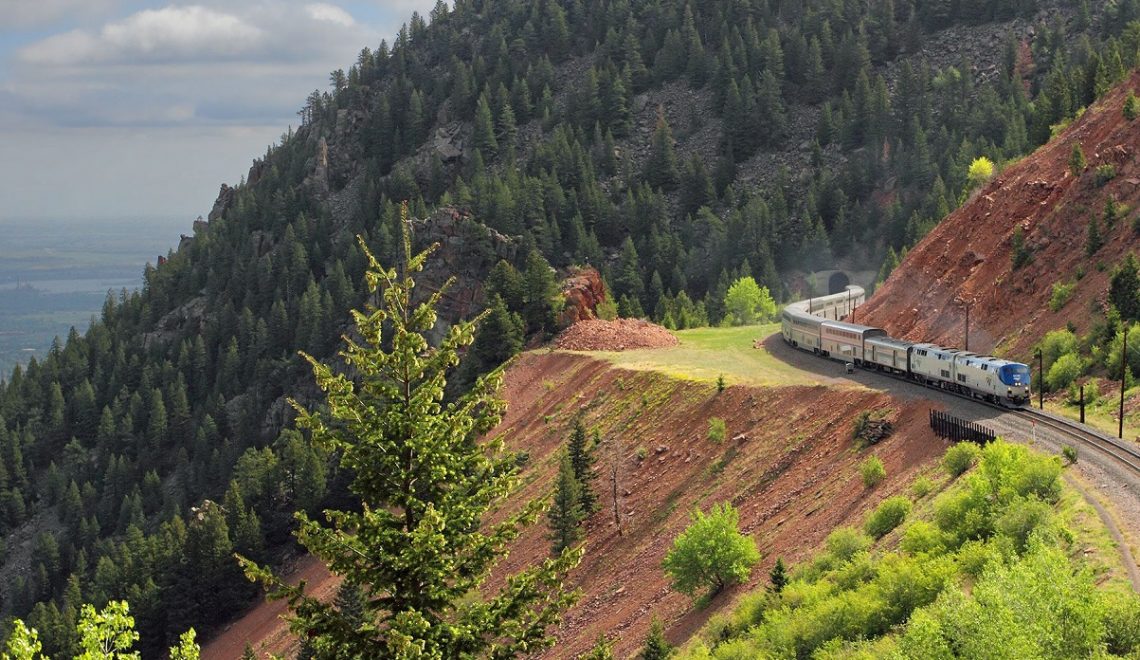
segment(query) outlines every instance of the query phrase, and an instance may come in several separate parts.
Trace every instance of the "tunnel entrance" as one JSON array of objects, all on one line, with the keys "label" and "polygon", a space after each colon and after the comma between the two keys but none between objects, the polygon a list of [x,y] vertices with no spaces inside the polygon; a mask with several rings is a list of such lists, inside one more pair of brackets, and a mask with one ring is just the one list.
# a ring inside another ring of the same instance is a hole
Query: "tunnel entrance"
[{"label": "tunnel entrance", "polygon": [[850,283],[849,277],[843,271],[836,271],[829,276],[828,281],[828,294],[832,294],[844,292]]}]

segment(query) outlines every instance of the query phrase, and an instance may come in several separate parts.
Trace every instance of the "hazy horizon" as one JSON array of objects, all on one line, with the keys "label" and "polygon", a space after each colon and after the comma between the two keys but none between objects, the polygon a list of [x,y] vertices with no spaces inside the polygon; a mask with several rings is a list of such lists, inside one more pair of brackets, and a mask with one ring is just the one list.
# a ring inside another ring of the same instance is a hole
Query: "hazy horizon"
[{"label": "hazy horizon", "polygon": [[135,216],[164,214],[206,216],[222,183],[238,184],[252,162],[298,122],[297,112],[313,89],[327,90],[329,71],[350,68],[362,48],[376,49],[383,38],[390,41],[415,10],[426,16],[435,0],[340,1],[260,0],[256,3],[215,0],[45,0],[41,2],[0,3],[0,198],[5,200],[0,219]]}]

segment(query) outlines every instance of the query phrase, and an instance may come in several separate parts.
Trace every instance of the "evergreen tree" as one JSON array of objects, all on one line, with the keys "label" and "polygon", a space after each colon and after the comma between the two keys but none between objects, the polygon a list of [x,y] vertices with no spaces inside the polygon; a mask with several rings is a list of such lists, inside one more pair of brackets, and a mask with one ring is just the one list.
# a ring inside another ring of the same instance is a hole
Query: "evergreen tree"
[{"label": "evergreen tree", "polygon": [[671,191],[678,184],[680,176],[674,146],[674,140],[671,130],[662,110],[659,114],[657,125],[653,135],[650,154],[646,162],[644,174],[646,182],[652,187]]},{"label": "evergreen tree", "polygon": [[1134,120],[1140,113],[1140,102],[1137,98],[1132,90],[1129,90],[1124,103],[1122,111],[1124,118],[1130,121]]},{"label": "evergreen tree", "polygon": [[769,589],[772,593],[779,594],[787,584],[789,580],[785,564],[780,556],[776,562],[769,574],[770,584]]},{"label": "evergreen tree", "polygon": [[582,486],[575,477],[570,455],[564,451],[561,455],[559,473],[556,482],[552,505],[547,514],[553,555],[559,555],[567,549],[571,549],[584,537],[580,525],[587,515],[582,503]]},{"label": "evergreen tree", "polygon": [[1079,142],[1074,142],[1069,161],[1069,168],[1072,175],[1079,178],[1087,166],[1087,162],[1082,150]]},{"label": "evergreen tree", "polygon": [[662,622],[659,618],[654,617],[644,646],[640,655],[641,660],[665,660],[672,652],[673,648],[664,637],[664,627]]},{"label": "evergreen tree", "polygon": [[1091,257],[1097,253],[1103,246],[1104,240],[1100,230],[1099,222],[1098,218],[1094,216],[1090,220],[1087,230],[1086,243],[1086,255]]},{"label": "evergreen tree", "polygon": [[1111,276],[1108,299],[1118,312],[1122,321],[1129,322],[1135,322],[1140,321],[1140,264],[1134,254],[1130,253],[1114,270]]},{"label": "evergreen tree", "polygon": [[354,375],[340,374],[309,356],[317,382],[327,394],[328,412],[318,412],[296,403],[298,426],[311,432],[314,442],[338,454],[342,467],[354,475],[349,489],[363,504],[363,510],[329,511],[329,528],[299,512],[298,541],[333,570],[366,590],[366,618],[375,625],[357,629],[334,607],[276,579],[271,572],[244,560],[248,575],[273,587],[273,597],[289,599],[295,630],[313,640],[317,657],[405,656],[413,652],[430,657],[477,655],[507,656],[548,646],[547,631],[575,595],[562,590],[562,576],[581,559],[581,552],[569,551],[508,579],[508,586],[488,601],[479,598],[479,587],[507,544],[540,514],[541,501],[531,502],[518,513],[481,532],[482,517],[512,491],[517,481],[516,460],[497,443],[484,444],[477,439],[499,422],[503,404],[494,397],[500,380],[497,373],[479,381],[472,390],[444,408],[441,403],[447,372],[458,362],[457,351],[472,342],[476,322],[461,322],[452,327],[437,347],[430,346],[424,335],[436,324],[435,306],[445,291],[436,292],[413,308],[411,297],[413,279],[436,246],[414,256],[405,228],[402,270],[382,268],[369,253],[368,285],[373,294],[379,288],[383,305],[353,313],[361,343],[349,340],[342,354]]},{"label": "evergreen tree", "polygon": [[559,296],[558,284],[551,267],[544,257],[536,250],[531,250],[527,257],[523,280],[525,302],[521,312],[529,333],[540,333],[544,337],[552,334],[555,328]]},{"label": "evergreen tree", "polygon": [[580,498],[583,514],[588,515],[597,509],[597,497],[591,485],[595,477],[593,467],[596,460],[595,453],[600,438],[595,434],[594,442],[592,446],[588,444],[586,429],[580,417],[575,422],[567,450],[572,467],[574,476],[581,489]]},{"label": "evergreen tree", "polygon": [[485,161],[491,160],[497,153],[499,146],[495,133],[495,128],[490,104],[486,94],[482,94],[478,100],[475,114],[473,139],[475,148],[479,151]]}]

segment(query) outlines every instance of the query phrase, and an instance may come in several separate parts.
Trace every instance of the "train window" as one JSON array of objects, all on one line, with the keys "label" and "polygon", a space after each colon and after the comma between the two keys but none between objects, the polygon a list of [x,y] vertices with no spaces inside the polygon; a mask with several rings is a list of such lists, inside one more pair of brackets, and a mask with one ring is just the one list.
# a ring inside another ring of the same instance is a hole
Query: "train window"
[{"label": "train window", "polygon": [[957,376],[957,380],[961,382],[966,382],[966,378],[964,374],[958,374]]},{"label": "train window", "polygon": [[981,368],[984,371],[988,371],[988,365],[982,365]]},{"label": "train window", "polygon": [[949,379],[951,373],[947,370],[941,370],[941,377],[945,379]]}]

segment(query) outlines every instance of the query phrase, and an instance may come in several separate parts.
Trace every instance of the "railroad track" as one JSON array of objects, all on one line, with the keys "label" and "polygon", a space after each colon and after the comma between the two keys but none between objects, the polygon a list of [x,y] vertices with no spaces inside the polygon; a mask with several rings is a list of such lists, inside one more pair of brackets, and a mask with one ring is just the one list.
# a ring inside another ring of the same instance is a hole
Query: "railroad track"
[{"label": "railroad track", "polygon": [[1034,424],[1047,428],[1067,437],[1072,438],[1087,446],[1092,446],[1101,452],[1110,456],[1119,463],[1127,467],[1133,472],[1140,475],[1140,450],[1127,443],[1071,421],[1056,417],[1050,414],[1030,408],[1010,410],[1013,415],[1030,421]]},{"label": "railroad track", "polygon": [[941,392],[1001,411],[1021,418],[1074,440],[1081,445],[1090,446],[1113,459],[1130,470],[1133,474],[1140,475],[1140,449],[1124,441],[1114,438],[1076,422],[1047,413],[1028,406],[1021,408],[1013,408],[997,404],[966,394],[909,378],[898,374],[888,373],[864,366],[863,371],[889,377],[893,379]]}]

